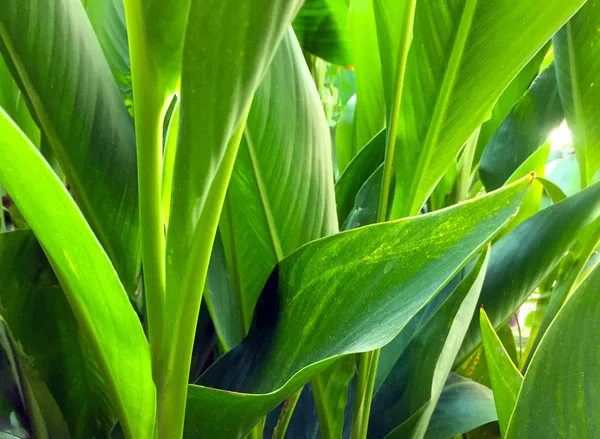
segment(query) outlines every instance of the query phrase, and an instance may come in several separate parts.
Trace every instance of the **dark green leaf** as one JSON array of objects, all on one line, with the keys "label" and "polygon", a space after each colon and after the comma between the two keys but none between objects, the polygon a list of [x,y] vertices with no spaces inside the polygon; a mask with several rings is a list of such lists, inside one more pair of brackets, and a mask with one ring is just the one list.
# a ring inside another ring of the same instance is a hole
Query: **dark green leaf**
[{"label": "dark green leaf", "polygon": [[449,376],[432,417],[425,438],[429,439],[445,439],[458,436],[484,424],[495,421],[497,417],[491,390],[475,382],[452,373]]},{"label": "dark green leaf", "polygon": [[531,180],[525,179],[491,195],[428,215],[361,228],[310,243],[283,260],[267,283],[260,300],[249,336],[238,346],[224,356],[201,377],[198,385],[189,388],[186,436],[195,437],[202,431],[210,430],[214,436],[232,438],[244,435],[266,413],[339,356],[372,350],[388,343],[410,320],[505,223],[514,214]]},{"label": "dark green leaf", "polygon": [[554,63],[539,75],[526,93],[513,108],[510,113],[495,133],[484,151],[479,167],[480,178],[488,191],[496,189],[504,184],[523,162],[535,152],[541,145],[545,143],[551,131],[559,126],[564,117],[557,86]]},{"label": "dark green leaf", "polygon": [[348,28],[348,11],[350,0],[306,0],[293,22],[293,27],[302,48],[306,51],[337,65],[344,66],[352,66],[352,48]]},{"label": "dark green leaf", "polygon": [[[542,281],[556,266],[566,252],[576,240],[580,231],[597,218],[600,213],[600,184],[596,184],[579,193],[543,210],[523,223],[492,247],[491,258],[480,299],[494,327],[498,328],[510,318],[516,310]],[[458,364],[462,363],[476,347],[482,342],[477,318],[472,323],[458,358]]]}]

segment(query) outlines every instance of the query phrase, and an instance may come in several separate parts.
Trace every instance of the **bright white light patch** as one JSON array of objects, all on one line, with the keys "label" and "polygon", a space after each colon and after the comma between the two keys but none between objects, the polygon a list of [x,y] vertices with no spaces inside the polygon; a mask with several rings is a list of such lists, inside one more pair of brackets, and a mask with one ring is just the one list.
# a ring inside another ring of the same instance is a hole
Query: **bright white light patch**
[{"label": "bright white light patch", "polygon": [[571,133],[567,125],[566,120],[563,120],[559,127],[551,132],[548,138],[552,144],[552,150],[556,151],[568,146],[572,145],[572,138]]}]

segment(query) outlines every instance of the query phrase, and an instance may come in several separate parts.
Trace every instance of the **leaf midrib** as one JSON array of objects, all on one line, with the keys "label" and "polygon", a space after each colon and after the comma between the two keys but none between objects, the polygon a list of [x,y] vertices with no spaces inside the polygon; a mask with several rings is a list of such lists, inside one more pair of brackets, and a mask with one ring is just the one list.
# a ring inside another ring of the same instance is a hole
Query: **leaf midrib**
[{"label": "leaf midrib", "polygon": [[474,18],[476,9],[478,4],[478,0],[467,0],[461,16],[459,26],[443,81],[438,99],[435,106],[434,112],[423,147],[423,152],[419,157],[416,169],[409,193],[408,203],[403,205],[401,213],[401,217],[406,216],[411,216],[417,214],[421,206],[414,206],[418,202],[417,197],[422,179],[419,177],[423,174],[430,159],[433,148],[437,142],[440,134],[442,125],[448,108],[448,102],[454,87],[470,31]]}]

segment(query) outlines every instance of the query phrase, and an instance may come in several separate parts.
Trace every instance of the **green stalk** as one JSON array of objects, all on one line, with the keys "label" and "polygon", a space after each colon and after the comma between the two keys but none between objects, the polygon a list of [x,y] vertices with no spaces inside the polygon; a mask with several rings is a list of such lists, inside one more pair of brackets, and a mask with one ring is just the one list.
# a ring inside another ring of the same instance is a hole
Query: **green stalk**
[{"label": "green stalk", "polygon": [[[271,439],[284,439],[295,408],[298,401],[303,388],[301,388],[290,396],[286,400],[282,409],[276,426]],[[327,439],[328,437],[321,428],[322,439]]]},{"label": "green stalk", "polygon": [[178,438],[183,437],[183,432],[190,366],[198,314],[199,313],[212,247],[225,197],[237,153],[245,127],[249,110],[249,106],[242,120],[231,139],[213,180],[213,184],[204,205],[198,222],[206,226],[198,228],[192,242],[184,279],[181,285],[183,296],[169,317],[172,323],[165,326],[163,337],[166,342],[162,344],[157,385],[158,421],[158,438]]},{"label": "green stalk", "polygon": [[128,29],[132,74],[138,170],[139,211],[140,217],[142,256],[149,339],[153,368],[154,381],[157,381],[156,373],[164,323],[164,313],[166,280],[165,267],[165,241],[164,222],[161,202],[162,158],[162,130],[163,120],[166,109],[167,96],[161,92],[156,73],[151,64],[144,37],[143,14],[140,0],[125,0],[125,7]]},{"label": "green stalk", "polygon": [[467,200],[469,197],[469,193],[472,177],[472,167],[478,140],[481,127],[479,127],[469,138],[465,144],[462,157],[459,166],[457,181],[457,202],[461,202]]},{"label": "green stalk", "polygon": [[[394,158],[398,123],[400,112],[408,55],[411,43],[416,5],[417,0],[408,0],[405,2],[404,21],[401,27],[404,31],[401,37],[397,62],[396,79],[394,90],[393,105],[391,109],[387,135],[383,174],[377,222],[387,222],[387,214],[389,207],[389,195],[394,168]],[[369,417],[380,350],[359,354],[359,373],[357,385],[357,390],[352,432],[352,439],[361,439],[367,436]]]}]

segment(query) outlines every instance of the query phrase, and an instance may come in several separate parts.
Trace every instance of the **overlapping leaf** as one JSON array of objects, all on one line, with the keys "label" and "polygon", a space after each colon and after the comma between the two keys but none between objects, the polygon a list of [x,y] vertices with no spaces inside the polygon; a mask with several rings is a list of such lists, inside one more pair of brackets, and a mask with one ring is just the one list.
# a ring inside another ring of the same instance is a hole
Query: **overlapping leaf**
[{"label": "overlapping leaf", "polygon": [[469,324],[469,317],[475,309],[485,274],[489,251],[485,250],[472,270],[450,295],[438,310],[415,336],[400,357],[396,366],[383,383],[374,397],[371,412],[371,421],[369,425],[369,437],[423,438],[453,363]]},{"label": "overlapping leaf", "polygon": [[348,28],[348,11],[350,0],[306,0],[298,13],[293,23],[293,27],[302,48],[306,51],[337,65],[346,66],[352,65],[352,50]]},{"label": "overlapping leaf", "polygon": [[503,185],[506,181],[528,157],[532,155],[541,145],[545,143],[551,131],[559,126],[564,118],[562,107],[558,93],[554,63],[539,75],[526,93],[514,107],[491,139],[482,156],[479,168],[480,177],[487,190],[493,190]]},{"label": "overlapping leaf", "polygon": [[[437,183],[454,161],[463,144],[489,114],[500,95],[517,74],[584,2],[580,0],[565,3],[560,0],[541,3],[532,0],[515,3],[511,0],[492,1],[455,0],[439,4],[432,2],[417,2],[412,44],[409,55],[399,122],[395,159],[396,185],[392,217],[403,217],[417,213]],[[381,53],[382,61],[392,55]]]},{"label": "overlapping leaf", "polygon": [[155,414],[155,387],[152,379],[149,349],[142,327],[113,266],[70,195],[37,150],[24,136],[4,112],[0,109],[0,132],[4,133],[0,140],[0,184],[6,188],[37,237],[49,257],[82,332],[108,388],[112,404],[124,430],[128,437],[146,439],[153,437]]},{"label": "overlapping leaf", "polygon": [[51,0],[38,3],[34,1],[9,0],[0,3],[0,44],[4,57],[29,102],[32,113],[49,142],[64,172],[73,194],[85,216],[116,268],[127,291],[132,291],[136,286],[139,264],[137,178],[134,127],[90,23],[79,0]]},{"label": "overlapping leaf", "polygon": [[368,351],[382,346],[391,340],[408,322],[498,230],[516,210],[529,183],[528,178],[492,195],[429,215],[357,229],[308,244],[284,259],[270,278],[260,299],[249,336],[237,347],[224,356],[201,377],[198,385],[189,388],[186,434],[191,438],[209,429],[215,437],[242,437],[264,415],[335,358],[345,354]]},{"label": "overlapping leaf", "polygon": [[562,101],[569,126],[573,134],[574,142],[581,173],[582,187],[587,187],[600,167],[600,127],[597,122],[600,115],[600,108],[597,104],[600,99],[600,91],[598,84],[600,77],[600,34],[597,30],[600,26],[600,0],[588,0],[582,9],[556,35],[553,39],[560,96]]},{"label": "overlapping leaf", "polygon": [[597,414],[600,409],[600,395],[598,391],[600,352],[598,344],[593,342],[600,336],[600,303],[597,299],[600,282],[600,269],[597,265],[580,285],[550,326],[538,349],[524,378],[522,387],[506,434],[506,438],[536,438],[540,437],[555,438],[561,437],[584,438],[594,438],[600,426]]},{"label": "overlapping leaf", "polygon": [[[493,326],[498,328],[512,316],[514,312],[553,269],[576,240],[580,232],[600,215],[600,184],[596,184],[583,191],[543,210],[523,223],[493,246],[487,274],[480,299]],[[458,364],[462,363],[475,349],[481,340],[478,320],[474,318],[458,358]]]},{"label": "overlapping leaf", "polygon": [[[43,252],[31,231],[19,231],[0,235],[0,284],[4,286],[0,291],[3,315],[22,349],[39,384],[47,387],[50,397],[40,394],[40,404],[50,432],[54,436],[86,439],[92,437],[107,437],[114,424],[112,407],[105,387],[89,348],[59,284]],[[47,399],[53,399],[60,409],[58,415],[48,410]],[[57,425],[63,416],[68,430],[63,432]],[[35,386],[33,392],[39,389]]]},{"label": "overlapping leaf", "polygon": [[[295,37],[290,29],[276,54],[272,64],[255,95],[232,175],[220,223],[220,232],[230,273],[233,279],[234,299],[240,301],[234,309],[214,306],[212,311],[218,329],[230,325],[243,326],[233,339],[229,337],[226,342],[230,348],[239,343],[249,328],[256,301],[267,279],[277,262],[305,243],[338,231],[333,186],[329,131],[315,87]],[[227,290],[211,291],[215,295],[227,294]],[[235,329],[226,329],[226,334],[235,334]]]}]

